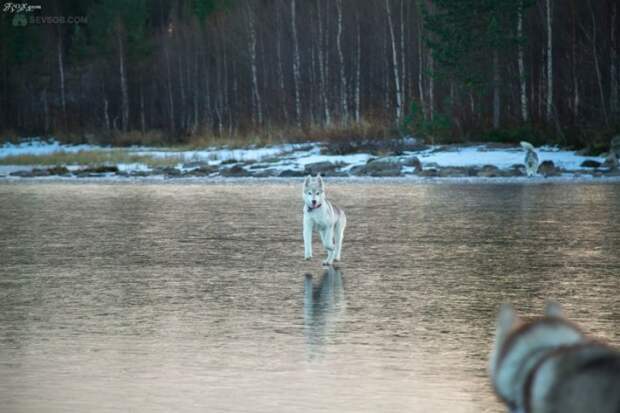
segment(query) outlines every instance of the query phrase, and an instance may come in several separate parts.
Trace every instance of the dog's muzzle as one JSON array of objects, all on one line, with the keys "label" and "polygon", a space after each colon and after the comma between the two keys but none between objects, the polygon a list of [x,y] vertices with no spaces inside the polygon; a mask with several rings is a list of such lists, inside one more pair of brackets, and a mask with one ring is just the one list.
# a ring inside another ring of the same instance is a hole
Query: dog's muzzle
[{"label": "dog's muzzle", "polygon": [[316,209],[320,208],[322,204],[318,204],[318,205],[310,207],[309,205],[308,210],[308,212],[311,212]]}]

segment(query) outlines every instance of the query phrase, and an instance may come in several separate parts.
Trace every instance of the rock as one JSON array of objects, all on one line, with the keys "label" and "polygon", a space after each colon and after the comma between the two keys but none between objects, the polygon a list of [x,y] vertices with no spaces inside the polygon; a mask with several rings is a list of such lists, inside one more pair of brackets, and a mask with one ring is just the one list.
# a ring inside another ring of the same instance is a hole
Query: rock
[{"label": "rock", "polygon": [[304,171],[290,170],[286,169],[288,170],[284,170],[277,176],[282,177],[302,177],[306,176],[305,172]]},{"label": "rock", "polygon": [[279,175],[280,171],[277,169],[271,168],[267,168],[269,169],[263,169],[252,174],[252,176],[260,178],[271,177],[275,177]]},{"label": "rock", "polygon": [[521,176],[525,176],[526,174],[526,169],[524,165],[522,164],[515,164],[511,166],[511,167],[508,171],[508,176],[512,176],[516,177]]},{"label": "rock", "polygon": [[422,171],[421,171],[420,175],[424,177],[435,177],[439,176],[439,172],[437,169],[433,168],[427,168]]},{"label": "rock", "polygon": [[49,172],[47,170],[36,168],[33,169],[29,171],[27,170],[22,170],[13,172],[8,175],[12,176],[28,178],[33,177],[38,177],[49,176]]},{"label": "rock", "polygon": [[400,155],[405,151],[413,151],[426,149],[428,147],[420,143],[413,138],[396,139],[369,139],[340,141],[327,143],[321,150],[321,154],[344,155],[354,153],[389,154],[396,155]]},{"label": "rock", "polygon": [[246,177],[250,176],[250,173],[240,166],[239,165],[235,165],[229,168],[223,168],[219,170],[220,175],[224,177]]},{"label": "rock", "polygon": [[116,166],[109,166],[101,165],[103,166],[90,167],[84,168],[77,171],[76,170],[76,174],[93,174],[114,173],[118,173],[118,167]]},{"label": "rock", "polygon": [[182,165],[184,169],[196,168],[200,168],[209,166],[209,163],[204,161],[189,161],[191,162],[187,162]]},{"label": "rock", "polygon": [[327,161],[318,162],[312,163],[305,165],[305,173],[315,176],[313,175],[321,174],[322,176],[326,176],[326,173],[333,172],[337,169],[344,165],[340,164],[337,164]]},{"label": "rock", "polygon": [[468,176],[468,173],[466,168],[462,167],[447,167],[439,169],[438,174],[441,177],[459,177]]},{"label": "rock", "polygon": [[595,160],[586,160],[581,163],[581,167],[588,168],[598,168],[602,166],[602,163]]},{"label": "rock", "polygon": [[183,173],[178,169],[174,167],[167,166],[169,167],[164,167],[154,168],[153,170],[153,174],[156,175],[164,175],[173,177],[178,176],[179,176]]},{"label": "rock", "polygon": [[187,171],[182,175],[190,177],[194,176],[198,177],[207,176],[215,172],[217,172],[218,168],[214,166],[213,166],[206,165],[189,171]]},{"label": "rock", "polygon": [[363,174],[375,177],[399,176],[401,175],[402,165],[398,161],[393,158],[386,157],[384,158],[378,158],[370,161],[365,165],[365,169]]},{"label": "rock", "polygon": [[412,156],[402,160],[401,162],[403,166],[414,167],[416,173],[422,172],[423,168],[423,167],[421,162],[417,156]]},{"label": "rock", "polygon": [[494,165],[485,165],[480,169],[482,170],[478,171],[477,176],[482,177],[497,177],[502,175],[498,167]]},{"label": "rock", "polygon": [[557,167],[555,165],[553,161],[549,160],[545,160],[539,165],[538,169],[538,173],[546,177],[551,176],[555,176],[559,175],[559,171]]},{"label": "rock", "polygon": [[69,175],[70,173],[70,171],[64,166],[56,166],[51,168],[50,169],[49,167],[47,171],[49,175]]}]

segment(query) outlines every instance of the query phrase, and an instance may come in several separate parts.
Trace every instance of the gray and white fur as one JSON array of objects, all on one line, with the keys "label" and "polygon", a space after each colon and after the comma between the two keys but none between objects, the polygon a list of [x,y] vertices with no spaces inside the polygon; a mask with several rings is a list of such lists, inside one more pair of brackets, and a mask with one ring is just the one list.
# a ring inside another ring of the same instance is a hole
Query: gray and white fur
[{"label": "gray and white fur", "polygon": [[579,328],[564,318],[560,306],[552,303],[547,305],[544,316],[529,322],[522,322],[510,306],[503,306],[499,314],[494,347],[491,354],[489,373],[496,393],[513,413],[574,413],[581,412],[620,413],[620,353],[610,347],[587,338]]},{"label": "gray and white fur", "polygon": [[538,155],[535,150],[534,146],[527,142],[521,140],[520,145],[524,148],[526,152],[524,161],[526,169],[527,176],[533,176],[537,173],[539,165],[539,159]]},{"label": "gray and white fur", "polygon": [[327,253],[327,258],[323,261],[323,265],[332,265],[334,261],[339,261],[341,258],[341,254],[344,231],[347,221],[344,211],[326,199],[324,182],[318,174],[315,179],[308,175],[305,179],[303,186],[303,198],[304,202],[303,215],[304,256],[306,260],[312,259],[312,237],[313,229],[316,228],[319,233],[322,243]]}]

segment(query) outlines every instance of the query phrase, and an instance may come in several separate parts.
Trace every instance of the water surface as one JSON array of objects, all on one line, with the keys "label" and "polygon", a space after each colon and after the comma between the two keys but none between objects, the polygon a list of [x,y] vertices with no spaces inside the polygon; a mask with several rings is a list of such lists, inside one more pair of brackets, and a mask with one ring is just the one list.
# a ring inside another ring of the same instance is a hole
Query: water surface
[{"label": "water surface", "polygon": [[346,210],[348,220],[340,269],[328,271],[321,267],[322,250],[315,238],[313,261],[303,262],[300,182],[218,184],[146,184],[0,183],[0,401],[3,412],[192,412],[503,412],[491,391],[485,372],[496,310],[500,302],[511,302],[527,315],[538,314],[547,296],[562,302],[569,316],[590,332],[616,345],[620,344],[620,184],[559,184],[545,185],[501,184],[409,184],[394,182],[342,182],[327,187],[331,199]]}]

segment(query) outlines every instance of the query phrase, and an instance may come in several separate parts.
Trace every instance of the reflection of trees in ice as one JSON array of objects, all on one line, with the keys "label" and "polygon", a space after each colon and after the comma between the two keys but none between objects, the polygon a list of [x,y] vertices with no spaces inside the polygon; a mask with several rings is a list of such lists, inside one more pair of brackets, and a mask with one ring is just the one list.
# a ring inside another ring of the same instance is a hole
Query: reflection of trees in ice
[{"label": "reflection of trees in ice", "polygon": [[332,332],[334,324],[342,317],[346,305],[342,277],[342,272],[331,267],[324,272],[318,286],[313,286],[312,274],[306,274],[304,283],[304,333],[309,352],[312,356],[315,352],[318,352],[320,347],[325,344],[327,338]]}]

